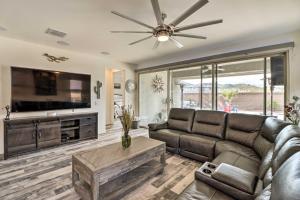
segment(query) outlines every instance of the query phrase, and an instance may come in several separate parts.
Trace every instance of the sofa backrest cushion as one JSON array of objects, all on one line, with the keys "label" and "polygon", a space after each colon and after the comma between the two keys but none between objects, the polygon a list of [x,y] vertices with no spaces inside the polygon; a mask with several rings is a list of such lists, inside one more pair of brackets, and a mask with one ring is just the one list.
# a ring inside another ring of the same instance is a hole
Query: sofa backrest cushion
[{"label": "sofa backrest cushion", "polygon": [[192,126],[193,121],[194,117],[195,110],[193,109],[186,109],[176,108],[172,108],[170,111],[168,121],[168,128],[172,129],[185,131],[187,132],[191,132]]},{"label": "sofa backrest cushion", "polygon": [[272,171],[273,175],[274,175],[284,162],[294,154],[300,151],[300,138],[298,137],[293,137],[286,142],[278,152],[276,156],[273,157],[272,166]]},{"label": "sofa backrest cushion", "polygon": [[290,124],[288,123],[283,121],[275,118],[273,117],[268,117],[263,124],[260,133],[257,137],[254,142],[254,150],[259,154],[261,158],[264,158],[272,145],[274,143],[275,139],[281,130],[288,125]]},{"label": "sofa backrest cushion", "polygon": [[287,141],[294,137],[300,137],[300,128],[298,126],[292,125],[288,125],[290,126],[285,127],[278,135],[275,140],[275,145],[274,149],[273,158],[276,157],[279,151]]},{"label": "sofa backrest cushion", "polygon": [[283,128],[284,128],[291,123],[283,121],[273,117],[268,117],[265,121],[261,129],[261,130],[260,134],[269,141],[274,143],[277,136]]},{"label": "sofa backrest cushion", "polygon": [[249,147],[253,147],[254,141],[258,134],[261,129],[261,128],[266,117],[265,116],[255,115],[233,113],[228,114],[226,133],[226,139],[229,140],[242,144]]},{"label": "sofa backrest cushion", "polygon": [[263,159],[266,155],[273,144],[273,143],[268,140],[261,135],[259,134],[256,138],[254,142],[254,146],[253,146],[256,153]]},{"label": "sofa backrest cushion", "polygon": [[300,198],[300,152],[298,152],[288,159],[279,169],[274,176],[272,181],[271,192],[271,200],[299,200]]},{"label": "sofa backrest cushion", "polygon": [[215,111],[204,110],[200,110],[195,112],[195,114],[192,131],[193,133],[220,138],[222,139],[224,138],[224,134],[227,112]]}]

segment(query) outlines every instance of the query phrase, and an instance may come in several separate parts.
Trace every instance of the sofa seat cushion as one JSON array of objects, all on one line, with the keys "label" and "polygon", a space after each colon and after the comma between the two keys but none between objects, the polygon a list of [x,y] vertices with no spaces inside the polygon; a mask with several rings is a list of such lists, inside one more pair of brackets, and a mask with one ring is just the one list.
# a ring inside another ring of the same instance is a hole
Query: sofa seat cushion
[{"label": "sofa seat cushion", "polygon": [[261,159],[260,158],[255,151],[250,148],[247,147],[242,145],[235,142],[229,141],[219,141],[216,143],[215,152],[215,156],[217,156],[222,153],[228,151],[234,152],[244,156],[250,159],[252,159],[257,162],[260,162]]},{"label": "sofa seat cushion", "polygon": [[161,129],[159,130],[150,132],[150,136],[151,138],[159,140],[165,142],[167,146],[175,148],[179,148],[179,139],[180,135],[184,134],[186,132],[176,130],[168,129]]},{"label": "sofa seat cushion", "polygon": [[258,175],[259,168],[260,166],[260,162],[254,160],[244,156],[238,153],[233,152],[229,151],[227,151],[218,155],[212,162],[213,163],[219,165],[223,163],[231,165],[242,169],[252,173],[256,175]]},{"label": "sofa seat cushion", "polygon": [[231,197],[202,182],[197,180],[195,180],[189,187],[185,189],[185,191],[176,199],[179,200],[233,200],[235,199]]},{"label": "sofa seat cushion", "polygon": [[186,151],[202,155],[205,158],[201,161],[210,161],[213,159],[214,155],[214,150],[216,142],[216,141],[220,140],[219,139],[212,137],[194,134],[184,134],[180,136],[180,151]]}]

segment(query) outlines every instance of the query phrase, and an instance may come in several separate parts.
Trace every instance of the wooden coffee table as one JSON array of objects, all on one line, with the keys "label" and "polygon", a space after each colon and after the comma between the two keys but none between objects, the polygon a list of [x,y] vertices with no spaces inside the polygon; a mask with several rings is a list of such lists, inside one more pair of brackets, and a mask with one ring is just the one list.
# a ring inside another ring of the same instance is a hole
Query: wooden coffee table
[{"label": "wooden coffee table", "polygon": [[129,192],[135,189],[150,178],[160,173],[162,173],[165,165],[165,158],[166,146],[164,142],[143,137],[132,138],[132,143],[130,147],[124,150],[122,147],[121,142],[80,152],[73,155],[72,160],[72,174],[73,184],[76,192],[85,200],[112,199],[119,199]]}]

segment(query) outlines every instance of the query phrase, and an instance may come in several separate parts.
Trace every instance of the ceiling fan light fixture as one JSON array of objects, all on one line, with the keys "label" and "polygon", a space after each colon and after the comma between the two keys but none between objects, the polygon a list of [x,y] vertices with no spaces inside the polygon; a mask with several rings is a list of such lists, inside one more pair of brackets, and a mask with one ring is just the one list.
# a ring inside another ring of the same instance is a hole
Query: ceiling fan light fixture
[{"label": "ceiling fan light fixture", "polygon": [[169,33],[166,31],[161,31],[159,32],[158,32],[157,36],[157,40],[160,42],[165,42],[169,40]]},{"label": "ceiling fan light fixture", "polygon": [[224,21],[221,19],[208,21],[187,25],[180,27],[177,26],[188,18],[205,5],[210,1],[208,0],[199,0],[182,14],[170,23],[166,25],[165,20],[167,15],[160,10],[159,0],[150,0],[152,5],[155,16],[157,22],[157,26],[151,26],[140,21],[122,14],[112,10],[112,13],[120,17],[150,29],[152,31],[136,31],[132,30],[126,31],[110,31],[113,33],[119,33],[144,34],[146,33],[151,35],[128,44],[130,45],[134,45],[143,41],[148,40],[154,37],[156,40],[153,49],[157,48],[161,42],[165,42],[170,41],[178,48],[182,48],[184,46],[180,42],[176,40],[173,36],[177,37],[181,37],[199,39],[207,39],[206,37],[202,36],[181,33],[181,31],[193,29],[221,23]]},{"label": "ceiling fan light fixture", "polygon": [[157,40],[160,42],[165,42],[169,40],[169,37],[167,36],[158,36]]}]

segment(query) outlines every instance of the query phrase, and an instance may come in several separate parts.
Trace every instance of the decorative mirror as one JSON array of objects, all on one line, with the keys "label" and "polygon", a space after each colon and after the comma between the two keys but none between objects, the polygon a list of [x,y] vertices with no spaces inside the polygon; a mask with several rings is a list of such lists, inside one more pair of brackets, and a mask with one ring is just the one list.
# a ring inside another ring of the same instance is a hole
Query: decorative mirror
[{"label": "decorative mirror", "polygon": [[134,80],[130,79],[126,81],[125,84],[125,88],[126,92],[131,93],[135,91],[137,87],[137,86]]}]

